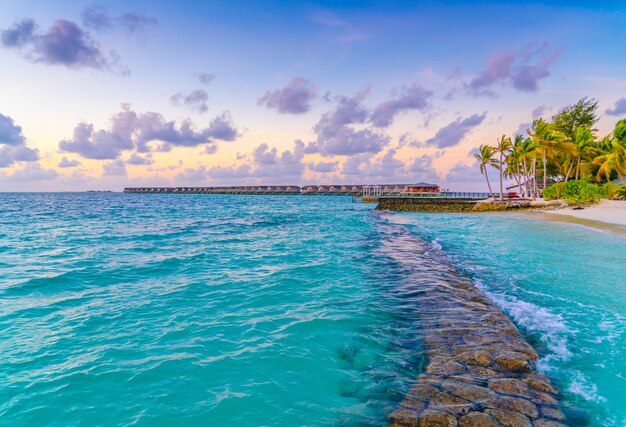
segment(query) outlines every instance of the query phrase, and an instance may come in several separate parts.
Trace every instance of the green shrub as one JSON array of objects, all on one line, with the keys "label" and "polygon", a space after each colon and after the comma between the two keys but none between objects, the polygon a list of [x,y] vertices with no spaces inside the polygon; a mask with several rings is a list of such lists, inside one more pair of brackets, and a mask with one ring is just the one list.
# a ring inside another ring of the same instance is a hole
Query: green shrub
[{"label": "green shrub", "polygon": [[578,180],[576,181],[572,181],[557,183],[547,188],[543,192],[543,197],[547,200],[561,199],[570,204],[581,204],[594,202],[609,197],[609,187],[591,183],[586,180]]}]

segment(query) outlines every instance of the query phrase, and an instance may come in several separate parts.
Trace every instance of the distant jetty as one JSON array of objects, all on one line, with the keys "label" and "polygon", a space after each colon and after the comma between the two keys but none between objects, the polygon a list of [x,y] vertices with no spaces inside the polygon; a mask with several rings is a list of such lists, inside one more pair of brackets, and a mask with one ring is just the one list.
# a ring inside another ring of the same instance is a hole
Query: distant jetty
[{"label": "distant jetty", "polygon": [[202,187],[134,187],[124,188],[124,193],[165,193],[188,194],[229,194],[252,195],[334,195],[361,196],[368,191],[368,188],[378,187],[384,190],[385,194],[397,194],[402,192],[409,184],[360,185],[316,185],[303,186],[293,185],[272,185],[238,186]]}]

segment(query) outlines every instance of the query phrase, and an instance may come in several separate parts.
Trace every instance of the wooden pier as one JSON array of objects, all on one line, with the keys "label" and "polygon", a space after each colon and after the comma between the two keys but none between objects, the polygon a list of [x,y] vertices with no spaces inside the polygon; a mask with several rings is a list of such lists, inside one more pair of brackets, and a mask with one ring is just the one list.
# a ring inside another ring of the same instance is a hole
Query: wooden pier
[{"label": "wooden pier", "polygon": [[[243,195],[328,195],[362,197],[365,189],[373,186],[359,185],[307,185],[303,186],[293,185],[263,185],[259,186],[239,186],[217,187],[132,187],[124,188],[124,193],[159,194],[164,194],[168,193],[177,194],[220,194]],[[392,195],[401,193],[406,188],[407,184],[386,184],[375,186],[380,188],[380,194]]]}]

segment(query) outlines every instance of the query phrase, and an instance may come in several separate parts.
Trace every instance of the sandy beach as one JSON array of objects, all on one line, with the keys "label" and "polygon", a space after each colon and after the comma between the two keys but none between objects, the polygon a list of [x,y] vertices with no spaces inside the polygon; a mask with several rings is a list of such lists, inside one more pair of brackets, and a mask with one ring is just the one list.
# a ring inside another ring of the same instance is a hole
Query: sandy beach
[{"label": "sandy beach", "polygon": [[576,209],[569,207],[544,212],[548,215],[554,215],[567,216],[579,219],[626,226],[626,201],[616,200],[602,200],[596,204],[588,206],[583,209]]}]

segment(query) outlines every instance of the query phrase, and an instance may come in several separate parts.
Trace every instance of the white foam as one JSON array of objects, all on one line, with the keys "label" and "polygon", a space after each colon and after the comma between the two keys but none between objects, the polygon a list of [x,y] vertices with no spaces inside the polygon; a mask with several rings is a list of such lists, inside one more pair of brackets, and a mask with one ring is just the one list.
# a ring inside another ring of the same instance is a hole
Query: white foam
[{"label": "white foam", "polygon": [[602,403],[607,400],[598,393],[597,386],[586,379],[581,372],[577,371],[572,372],[571,380],[568,387],[568,391],[572,393],[577,394],[581,396],[586,400],[595,402]]},{"label": "white foam", "polygon": [[490,291],[482,282],[479,278],[475,278],[474,283],[487,297],[510,316],[514,320],[516,324],[529,331],[538,333],[542,342],[547,346],[549,353],[538,363],[538,367],[549,370],[549,363],[556,360],[563,361],[568,360],[573,354],[567,347],[568,336],[573,332],[566,325],[561,315],[552,313],[545,308],[519,299],[514,296],[508,296]]},{"label": "white foam", "polygon": [[442,249],[442,247],[440,243],[438,238],[435,238],[431,243],[433,247],[436,251],[441,251]]}]

